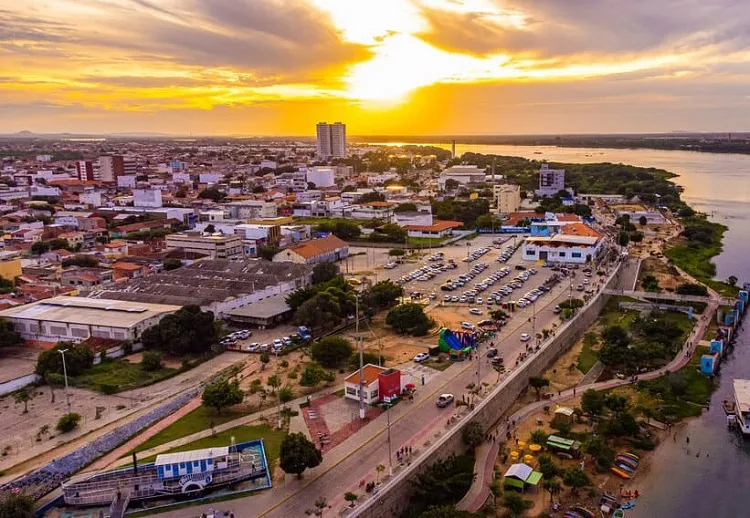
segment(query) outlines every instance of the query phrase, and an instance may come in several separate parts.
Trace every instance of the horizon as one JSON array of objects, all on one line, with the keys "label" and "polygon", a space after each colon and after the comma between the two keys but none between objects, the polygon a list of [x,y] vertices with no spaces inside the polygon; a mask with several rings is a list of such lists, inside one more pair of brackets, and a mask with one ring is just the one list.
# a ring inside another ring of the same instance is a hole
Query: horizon
[{"label": "horizon", "polygon": [[686,127],[697,133],[749,131],[750,110],[745,93],[748,37],[742,22],[750,13],[750,4],[729,0],[713,0],[697,4],[688,0],[638,1],[626,3],[585,0],[577,2],[501,0],[225,0],[65,0],[49,5],[42,0],[21,0],[0,10],[0,84],[0,133],[12,133],[28,127],[39,133],[106,134],[111,133],[173,133],[175,128],[195,135],[313,135],[317,121],[345,121],[351,135],[418,135],[659,134]]}]

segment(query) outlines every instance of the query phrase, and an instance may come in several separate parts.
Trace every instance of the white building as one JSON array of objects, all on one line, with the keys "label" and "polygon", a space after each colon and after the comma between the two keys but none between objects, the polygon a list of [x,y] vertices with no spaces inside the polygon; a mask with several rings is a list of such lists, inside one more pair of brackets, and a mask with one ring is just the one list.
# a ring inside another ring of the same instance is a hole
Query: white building
[{"label": "white building", "polygon": [[347,154],[346,131],[346,125],[340,122],[336,122],[332,124],[322,122],[317,124],[317,156],[322,158],[337,157],[345,157]]},{"label": "white building", "polygon": [[268,219],[277,217],[277,207],[275,203],[261,200],[243,200],[229,203],[225,205],[231,219]]},{"label": "white building", "polygon": [[582,223],[561,224],[550,225],[548,232],[538,226],[536,230],[532,231],[534,235],[526,238],[522,246],[522,258],[531,261],[538,261],[583,264],[596,260],[604,248],[604,238],[599,232]]},{"label": "white building", "polygon": [[305,202],[318,201],[323,199],[323,192],[319,190],[309,190],[304,192],[300,192],[296,194],[296,202]]},{"label": "white building", "polygon": [[135,207],[143,207],[158,208],[163,206],[162,199],[162,192],[158,189],[133,189],[133,203]]},{"label": "white building", "polygon": [[133,341],[137,340],[143,331],[159,322],[163,317],[180,309],[180,306],[77,297],[59,296],[1,311],[0,318],[4,318],[11,322],[24,339],[52,342],[63,341],[81,342],[91,337]]},{"label": "white building", "polygon": [[517,212],[520,208],[521,204],[520,189],[520,185],[501,184],[493,186],[494,205],[501,214],[509,214],[513,212]]},{"label": "white building", "polygon": [[166,245],[167,249],[181,249],[187,252],[202,254],[212,259],[225,259],[240,258],[244,256],[244,252],[242,236],[238,235],[224,235],[217,231],[216,233],[208,235],[193,233],[187,233],[171,234],[166,237]]},{"label": "white building", "polygon": [[385,173],[381,174],[368,177],[367,180],[368,185],[382,185],[388,181],[398,179],[398,175],[395,173]]},{"label": "white building", "polygon": [[92,191],[88,191],[79,194],[79,203],[89,205],[96,208],[102,206],[102,195],[100,192]]},{"label": "white building", "polygon": [[317,166],[309,168],[306,172],[306,182],[314,184],[317,188],[329,187],[335,185],[335,170],[333,167]]},{"label": "white building", "polygon": [[537,196],[554,196],[561,190],[565,189],[565,169],[550,169],[548,163],[543,163],[539,173],[539,187],[536,191]]},{"label": "white building", "polygon": [[179,184],[188,183],[191,181],[189,173],[185,173],[180,172],[171,174],[172,182],[176,184]]},{"label": "white building", "polygon": [[473,183],[481,183],[485,182],[485,173],[484,169],[480,169],[475,165],[457,165],[445,169],[441,174],[438,180],[438,185],[441,190],[445,190],[445,185],[448,180],[454,180],[460,185],[467,185]]},{"label": "white building", "polygon": [[117,187],[124,188],[134,188],[136,185],[136,175],[125,175],[117,178]]},{"label": "white building", "polygon": [[279,174],[275,178],[275,186],[278,188],[282,188],[287,189],[292,192],[302,192],[307,190],[307,173],[303,171],[299,172],[292,172]]},{"label": "white building", "polygon": [[36,157],[36,161],[41,162],[51,162],[52,160],[52,155],[37,155]]},{"label": "white building", "polygon": [[206,184],[215,184],[220,182],[223,178],[223,174],[214,172],[212,173],[200,173],[199,178],[199,183]]}]

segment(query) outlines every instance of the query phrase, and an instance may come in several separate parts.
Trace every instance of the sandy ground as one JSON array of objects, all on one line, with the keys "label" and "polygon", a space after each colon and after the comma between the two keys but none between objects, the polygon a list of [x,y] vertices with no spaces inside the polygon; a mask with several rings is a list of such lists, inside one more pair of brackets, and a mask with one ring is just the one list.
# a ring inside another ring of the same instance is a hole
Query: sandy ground
[{"label": "sandy ground", "polygon": [[638,283],[638,289],[642,289],[642,279],[648,275],[652,275],[658,280],[659,286],[661,291],[672,291],[676,290],[678,286],[688,281],[679,275],[671,272],[669,266],[657,259],[653,258],[648,258],[643,261]]},{"label": "sandy ground", "polygon": [[5,347],[0,350],[0,382],[8,381],[34,372],[36,364],[37,358],[42,351],[38,349],[26,347]]}]

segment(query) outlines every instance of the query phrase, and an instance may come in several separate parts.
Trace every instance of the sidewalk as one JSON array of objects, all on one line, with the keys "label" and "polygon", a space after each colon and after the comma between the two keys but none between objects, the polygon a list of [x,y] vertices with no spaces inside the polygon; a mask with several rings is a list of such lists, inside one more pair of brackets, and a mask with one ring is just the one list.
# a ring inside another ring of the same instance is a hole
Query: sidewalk
[{"label": "sidewalk", "polygon": [[[491,495],[489,487],[493,479],[494,467],[499,448],[499,440],[489,446],[485,443],[476,451],[475,471],[477,475],[470,489],[464,497],[457,505],[457,509],[476,513],[484,504]],[[559,396],[529,404],[507,418],[505,422],[494,430],[488,432],[500,438],[505,437],[508,432],[512,432],[514,427],[552,402],[561,403],[579,396],[589,389],[600,390],[605,390],[629,384],[628,380],[615,379],[579,386],[561,392]],[[681,350],[671,362],[664,367],[638,376],[639,379],[648,380],[657,378],[663,375],[680,369],[688,363],[692,355],[694,348],[704,334],[712,318],[699,318]],[[720,298],[718,294],[709,288],[711,302],[702,315],[712,316],[716,312]]]}]

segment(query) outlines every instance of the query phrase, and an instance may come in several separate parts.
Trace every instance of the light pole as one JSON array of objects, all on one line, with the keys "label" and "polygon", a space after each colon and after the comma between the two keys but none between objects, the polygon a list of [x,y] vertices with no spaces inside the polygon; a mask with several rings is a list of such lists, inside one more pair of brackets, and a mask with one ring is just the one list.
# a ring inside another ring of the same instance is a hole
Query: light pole
[{"label": "light pole", "polygon": [[278,368],[279,368],[278,355],[278,350],[275,350],[275,358],[276,362],[275,374],[279,385],[276,389],[277,397],[277,406],[278,416],[277,425],[277,429],[282,430],[282,416],[281,412],[280,391],[281,385]]},{"label": "light pole", "polygon": [[390,409],[391,409],[390,397],[388,397],[386,401],[387,409],[387,436],[388,448],[389,470],[389,476],[393,477],[392,454],[391,431]]},{"label": "light pole", "polygon": [[70,401],[69,399],[68,382],[66,365],[64,353],[70,349],[64,349],[57,351],[61,354],[64,374],[65,390],[66,401],[67,405],[68,413],[71,413]]},{"label": "light pole", "polygon": [[364,395],[364,383],[363,360],[363,351],[361,339],[359,335],[359,297],[358,293],[355,297],[355,332],[358,345],[359,355],[359,415],[361,420],[364,420],[365,416]]}]

